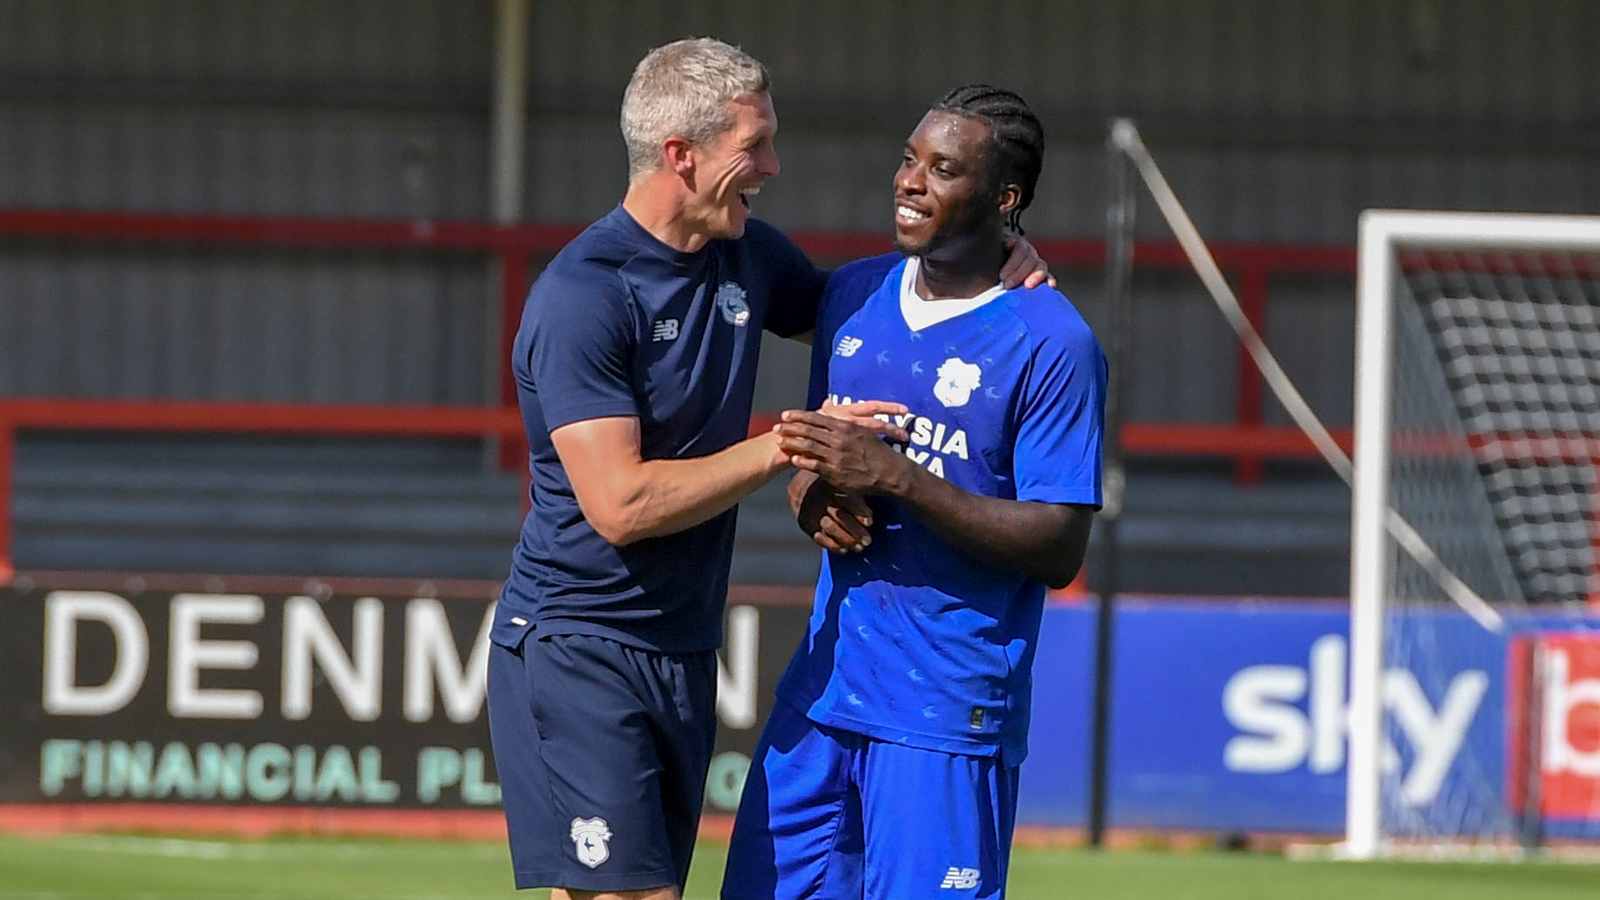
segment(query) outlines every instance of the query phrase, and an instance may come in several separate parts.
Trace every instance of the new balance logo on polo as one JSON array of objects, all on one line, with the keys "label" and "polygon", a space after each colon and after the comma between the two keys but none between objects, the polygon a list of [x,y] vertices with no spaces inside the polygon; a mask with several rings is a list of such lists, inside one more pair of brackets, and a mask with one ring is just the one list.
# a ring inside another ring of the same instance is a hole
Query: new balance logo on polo
[{"label": "new balance logo on polo", "polygon": [[842,357],[851,357],[863,346],[863,340],[858,338],[846,335],[842,337],[838,343],[836,349],[836,354]]},{"label": "new balance logo on polo", "polygon": [[944,877],[940,887],[944,889],[968,890],[978,886],[980,873],[976,868],[950,867]]},{"label": "new balance logo on polo", "polygon": [[674,317],[653,322],[652,341],[659,342],[675,340],[679,335],[680,321]]}]

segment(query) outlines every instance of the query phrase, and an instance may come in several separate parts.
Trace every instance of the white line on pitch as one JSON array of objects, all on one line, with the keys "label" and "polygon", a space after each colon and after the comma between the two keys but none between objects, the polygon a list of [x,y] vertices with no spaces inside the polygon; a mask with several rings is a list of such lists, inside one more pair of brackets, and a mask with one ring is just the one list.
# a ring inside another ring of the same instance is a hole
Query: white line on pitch
[{"label": "white line on pitch", "polygon": [[[272,894],[250,893],[219,894],[211,892],[138,892],[134,893],[116,892],[0,892],[0,900],[107,900],[111,898],[118,900],[328,900],[329,894]],[[476,900],[468,895],[347,895],[339,894],[336,900]]]},{"label": "white line on pitch", "polygon": [[[127,836],[87,836],[53,840],[56,845],[66,845],[88,851],[203,859],[266,859],[315,856],[340,859],[392,854],[400,846],[408,851],[433,852],[450,855],[468,854],[487,858],[504,856],[506,851],[497,845],[452,844],[438,845],[361,844],[300,842],[288,843],[249,843]],[[0,898],[11,896],[0,893]]]}]

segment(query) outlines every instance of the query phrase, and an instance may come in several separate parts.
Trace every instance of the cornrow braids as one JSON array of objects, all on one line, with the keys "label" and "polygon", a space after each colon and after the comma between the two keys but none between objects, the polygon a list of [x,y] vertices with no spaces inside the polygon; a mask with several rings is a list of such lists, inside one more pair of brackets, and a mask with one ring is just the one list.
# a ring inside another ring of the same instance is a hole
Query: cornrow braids
[{"label": "cornrow braids", "polygon": [[1021,195],[1018,206],[1007,215],[1006,226],[1018,235],[1024,234],[1019,214],[1031,204],[1042,168],[1044,148],[1043,128],[1038,118],[1019,95],[1012,91],[986,84],[971,84],[954,89],[934,105],[933,109],[976,119],[988,127],[991,135],[989,146],[990,175],[995,184],[1011,182],[1019,186]]}]

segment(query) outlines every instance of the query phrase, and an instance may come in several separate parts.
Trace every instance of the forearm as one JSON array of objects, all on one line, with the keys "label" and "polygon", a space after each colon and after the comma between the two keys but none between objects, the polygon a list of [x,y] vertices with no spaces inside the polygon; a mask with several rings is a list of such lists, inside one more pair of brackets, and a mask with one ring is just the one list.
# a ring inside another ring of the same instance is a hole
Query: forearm
[{"label": "forearm", "polygon": [[1057,503],[1015,501],[972,494],[936,476],[886,445],[878,436],[858,425],[812,411],[786,411],[777,429],[781,447],[799,469],[816,474],[847,494],[880,494],[899,499],[917,519],[953,546],[981,561],[1037,579],[1052,587],[1065,587],[1078,572],[1086,548],[1091,514],[1088,507]]},{"label": "forearm", "polygon": [[1087,544],[1091,514],[1087,509],[1056,504],[1009,500],[972,494],[910,463],[888,492],[901,502],[920,522],[952,546],[983,562],[1028,576],[1055,588],[1067,586],[1080,570]]},{"label": "forearm", "polygon": [[699,458],[644,460],[617,476],[623,481],[615,487],[613,507],[602,516],[586,516],[601,535],[618,546],[689,529],[726,511],[788,467],[776,449],[776,438],[768,434],[753,437],[713,454]]}]

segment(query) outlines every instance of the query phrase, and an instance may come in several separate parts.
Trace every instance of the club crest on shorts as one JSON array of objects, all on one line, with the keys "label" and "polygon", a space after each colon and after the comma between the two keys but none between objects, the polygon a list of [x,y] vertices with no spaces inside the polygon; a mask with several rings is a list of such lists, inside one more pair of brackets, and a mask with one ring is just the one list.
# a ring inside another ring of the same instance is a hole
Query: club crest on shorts
[{"label": "club crest on shorts", "polygon": [[965,362],[958,357],[951,357],[938,367],[937,373],[938,379],[933,390],[935,396],[945,407],[957,407],[966,405],[970,398],[972,392],[981,386],[981,370],[977,365]]},{"label": "club crest on shorts", "polygon": [[609,858],[608,842],[612,834],[605,820],[598,817],[590,819],[575,817],[571,823],[570,837],[574,843],[578,860],[591,868],[597,867]]},{"label": "club crest on shorts", "polygon": [[736,327],[743,327],[749,322],[750,310],[745,289],[736,283],[729,281],[723,283],[718,287],[715,299],[716,306],[725,320]]}]

